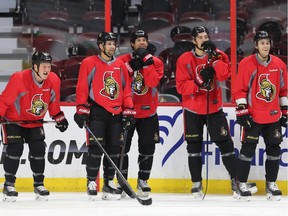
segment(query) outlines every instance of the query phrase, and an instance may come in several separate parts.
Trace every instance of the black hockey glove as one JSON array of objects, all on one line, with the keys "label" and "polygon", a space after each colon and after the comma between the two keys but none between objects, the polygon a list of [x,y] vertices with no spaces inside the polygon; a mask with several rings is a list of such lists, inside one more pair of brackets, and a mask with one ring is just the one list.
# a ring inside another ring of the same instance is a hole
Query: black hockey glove
[{"label": "black hockey glove", "polygon": [[288,124],[287,121],[287,106],[281,106],[281,110],[282,116],[281,115],[280,122],[281,126],[286,128]]},{"label": "black hockey glove", "polygon": [[67,130],[69,124],[66,118],[65,117],[64,113],[61,110],[59,113],[55,115],[52,119],[55,120],[56,124],[55,126],[58,130],[59,129],[60,132],[63,132]]},{"label": "black hockey glove", "polygon": [[200,71],[200,75],[201,75],[204,81],[204,83],[208,83],[210,81],[214,79],[215,71],[213,67],[209,67],[205,68]]},{"label": "black hockey glove", "polygon": [[135,118],[136,112],[134,109],[124,109],[124,111],[122,113],[122,126],[124,130],[128,130],[132,129],[136,122]]},{"label": "black hockey glove", "polygon": [[195,76],[194,82],[200,87],[207,86],[205,85],[209,86],[210,83],[208,83],[214,79],[215,71],[213,67],[208,67],[203,69],[198,73],[196,73],[196,78]]},{"label": "black hockey glove", "polygon": [[128,70],[131,73],[129,74],[133,74],[134,71],[137,71],[143,68],[143,62],[141,58],[133,58],[128,62],[126,62],[126,66]]},{"label": "black hockey glove", "polygon": [[206,52],[209,54],[212,54],[212,56],[214,52],[215,54],[216,46],[214,43],[215,42],[213,42],[209,40],[210,41],[207,41],[203,42],[201,46],[202,46],[202,47],[205,51]]},{"label": "black hockey glove", "polygon": [[154,64],[153,57],[145,48],[139,48],[137,49],[133,52],[143,60],[143,66],[145,66],[149,65]]},{"label": "black hockey glove", "polygon": [[83,105],[83,104],[81,105],[77,105],[76,112],[74,115],[74,120],[77,124],[80,127],[78,128],[83,128],[84,124],[84,122],[88,122],[89,118],[90,111],[90,107],[87,105]]},{"label": "black hockey glove", "polygon": [[246,104],[239,104],[237,108],[236,109],[236,118],[237,118],[236,122],[240,125],[244,127],[246,129],[251,128],[252,124],[252,118],[249,112]]}]

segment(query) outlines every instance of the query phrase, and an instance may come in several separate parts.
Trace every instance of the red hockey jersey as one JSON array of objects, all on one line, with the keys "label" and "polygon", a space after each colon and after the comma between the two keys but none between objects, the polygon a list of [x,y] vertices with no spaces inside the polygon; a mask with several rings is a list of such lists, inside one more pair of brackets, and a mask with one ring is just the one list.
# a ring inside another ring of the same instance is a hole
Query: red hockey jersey
[{"label": "red hockey jersey", "polygon": [[[197,72],[197,74],[206,66],[208,59],[208,54],[200,57],[195,54],[194,50],[183,53],[178,59],[176,65],[176,86],[178,93],[182,95],[182,107],[194,113],[199,114],[207,114],[207,90],[203,87],[200,88],[194,81]],[[214,61],[212,64],[215,70],[215,75],[214,79],[211,83],[211,88],[209,92],[209,113],[214,113],[219,111],[222,107],[222,94],[221,87],[219,81],[224,81],[228,79],[231,75],[229,58],[225,53],[217,49],[217,52],[221,54],[221,59]]]},{"label": "red hockey jersey", "polygon": [[[14,73],[11,77],[6,87],[0,96],[0,116],[3,116],[6,120],[11,121],[38,121],[43,119],[48,109],[51,118],[57,114],[61,111],[59,103],[60,95],[60,79],[55,73],[51,72],[46,80],[45,79],[41,85],[34,79],[34,73],[31,68],[26,70],[19,72]],[[36,124],[22,124],[21,126],[29,128],[38,127],[42,125],[38,123]]]},{"label": "red hockey jersey", "polygon": [[115,58],[111,61],[107,62],[99,56],[90,56],[86,58],[82,61],[79,73],[77,86],[76,93],[76,100],[77,104],[87,104],[89,96],[93,100],[98,104],[103,107],[109,112],[115,114],[121,113],[124,108],[133,108],[133,104],[131,94],[131,84],[129,78],[128,72],[124,63],[120,60]]},{"label": "red hockey jersey", "polygon": [[252,117],[255,122],[260,124],[271,123],[278,121],[281,116],[279,98],[286,98],[287,103],[287,74],[286,65],[277,56],[270,55],[270,60],[265,63],[259,61],[257,54],[253,54],[243,59],[239,64],[238,70],[237,81],[235,84],[235,88],[232,92],[232,95],[237,104],[248,104],[248,109]]},{"label": "red hockey jersey", "polygon": [[[136,118],[145,118],[156,114],[158,103],[158,92],[157,87],[164,73],[164,69],[163,62],[159,59],[153,55],[154,65],[144,66],[139,72],[135,72],[135,76],[130,76],[130,79],[133,84],[133,90],[132,88],[133,97],[133,101],[136,112]],[[117,57],[126,63],[132,59],[132,54],[124,54],[124,55]]]}]

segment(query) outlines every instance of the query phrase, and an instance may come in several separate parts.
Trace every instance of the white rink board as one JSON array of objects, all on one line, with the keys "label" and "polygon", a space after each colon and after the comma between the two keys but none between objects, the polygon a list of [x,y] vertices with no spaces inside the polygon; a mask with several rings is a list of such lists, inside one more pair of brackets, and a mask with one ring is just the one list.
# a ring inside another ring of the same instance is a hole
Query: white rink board
[{"label": "white rink board", "polygon": [[[85,169],[85,160],[83,161],[84,151],[87,151],[85,144],[85,133],[84,129],[79,129],[73,119],[75,108],[74,106],[63,106],[62,108],[69,122],[69,127],[67,131],[63,133],[59,132],[52,124],[46,124],[45,127],[47,148],[46,155],[47,162],[46,165],[45,176],[49,178],[85,178],[86,174]],[[186,142],[183,142],[183,127],[182,110],[180,106],[160,106],[158,109],[160,128],[160,137],[164,142],[157,144],[151,178],[176,179],[190,179],[187,160],[188,160],[186,149]],[[209,146],[209,179],[230,179],[222,163],[218,149],[214,143]],[[249,179],[260,180],[265,180],[265,170],[264,166],[265,162],[265,152],[263,155],[264,143],[261,137],[257,148],[255,160],[250,172]],[[226,112],[231,134],[235,144],[235,147],[238,151],[240,147],[239,136],[239,125],[235,124],[235,116],[233,107],[225,107],[223,112]],[[288,152],[287,141],[287,131],[282,130],[283,134],[285,133],[284,141],[281,145],[282,151],[278,180],[282,180],[287,181]],[[130,161],[129,178],[137,178],[138,167],[137,160],[138,154],[137,139],[137,133],[135,133],[130,153]],[[23,154],[20,167],[17,173],[17,177],[30,178],[31,173],[27,158],[28,152],[26,145],[25,150]],[[3,163],[3,145],[0,146],[1,166]],[[4,176],[4,172],[2,168],[0,170],[0,176]],[[206,170],[203,166],[203,177],[205,174]],[[204,141],[206,138],[206,131],[204,131]],[[51,120],[48,116],[46,120]],[[83,152],[80,151],[81,147]]]}]

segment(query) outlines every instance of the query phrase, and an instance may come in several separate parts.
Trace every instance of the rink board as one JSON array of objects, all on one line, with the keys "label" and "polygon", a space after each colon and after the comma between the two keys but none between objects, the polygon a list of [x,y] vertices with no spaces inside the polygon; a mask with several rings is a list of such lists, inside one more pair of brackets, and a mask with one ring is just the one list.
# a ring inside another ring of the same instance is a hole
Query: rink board
[{"label": "rink board", "polygon": [[[85,144],[85,133],[84,129],[79,129],[72,119],[75,111],[75,106],[62,106],[63,110],[69,122],[69,128],[65,133],[61,133],[55,128],[53,124],[46,124],[45,127],[47,148],[46,155],[46,169],[45,174],[46,178],[45,183],[48,188],[53,191],[86,191],[86,178],[85,163],[87,155],[87,148]],[[177,193],[181,192],[189,192],[191,188],[191,183],[189,170],[187,160],[186,144],[183,138],[183,118],[181,106],[160,106],[158,109],[160,129],[160,135],[161,143],[157,144],[154,158],[154,162],[149,183],[152,187],[154,192],[173,192]],[[219,150],[214,143],[208,142],[209,146],[208,155],[208,193],[230,193],[230,183],[229,176],[222,163]],[[264,144],[261,136],[252,164],[249,179],[258,183],[259,193],[264,193],[265,159]],[[17,180],[16,184],[19,191],[31,191],[33,182],[31,178],[32,174],[30,168],[27,158],[28,152],[26,145],[22,156],[17,176]],[[281,145],[282,153],[278,178],[278,185],[287,195],[288,175],[288,163],[287,130],[283,130],[284,140]],[[135,188],[138,169],[137,159],[138,155],[137,140],[138,140],[137,133],[135,133],[130,153],[129,183]],[[235,150],[238,155],[240,147],[239,134],[239,125],[235,123],[235,115],[233,107],[225,107],[223,111],[227,114],[227,118],[230,128],[230,132],[235,145]],[[2,144],[0,147],[0,163],[3,168],[3,158],[5,153],[5,149]],[[203,169],[202,173],[203,179],[206,179],[206,165],[207,161],[205,156],[203,163]],[[0,182],[4,181],[4,172],[2,167],[0,170]],[[100,187],[102,182],[102,169],[101,167],[100,178]],[[204,132],[204,140],[206,140],[206,129]],[[46,120],[51,120],[48,116]],[[205,180],[203,185],[206,186]]]}]

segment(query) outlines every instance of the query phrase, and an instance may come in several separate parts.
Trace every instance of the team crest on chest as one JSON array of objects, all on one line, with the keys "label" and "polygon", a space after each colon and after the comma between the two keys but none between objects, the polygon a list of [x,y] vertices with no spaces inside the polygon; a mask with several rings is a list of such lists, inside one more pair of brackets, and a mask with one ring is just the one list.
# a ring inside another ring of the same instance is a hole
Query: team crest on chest
[{"label": "team crest on chest", "polygon": [[48,107],[47,103],[44,102],[41,97],[42,97],[42,94],[37,94],[35,95],[34,96],[31,101],[31,107],[32,108],[25,110],[29,113],[35,116],[40,116],[45,115],[46,112]]},{"label": "team crest on chest", "polygon": [[[200,75],[201,70],[205,68],[206,66],[203,64],[201,64],[197,66],[196,69],[195,73]],[[211,80],[209,81],[210,91],[214,89],[215,88],[215,84],[214,80]],[[205,87],[200,87],[201,90],[207,91],[207,88]]]},{"label": "team crest on chest", "polygon": [[268,77],[270,75],[266,74],[261,74],[263,75],[259,76],[259,81],[258,79],[259,87],[260,91],[256,94],[256,97],[261,100],[263,100],[267,102],[271,102],[275,98],[276,92],[276,90],[275,85],[272,84]]},{"label": "team crest on chest", "polygon": [[148,88],[149,87],[145,86],[144,81],[144,79],[141,73],[137,73],[137,75],[134,80],[134,84],[133,89],[135,94],[139,95],[143,95],[147,93],[148,89]]},{"label": "team crest on chest", "polygon": [[115,80],[112,75],[114,73],[111,71],[107,71],[109,72],[105,72],[103,78],[103,83],[104,87],[100,92],[101,95],[107,97],[112,100],[114,100],[118,98],[119,96],[119,85]]}]

